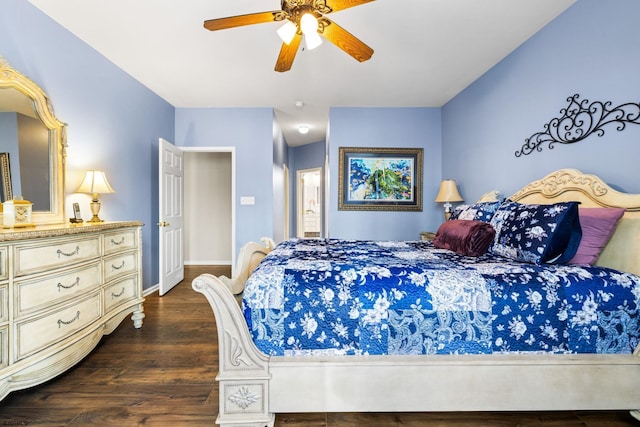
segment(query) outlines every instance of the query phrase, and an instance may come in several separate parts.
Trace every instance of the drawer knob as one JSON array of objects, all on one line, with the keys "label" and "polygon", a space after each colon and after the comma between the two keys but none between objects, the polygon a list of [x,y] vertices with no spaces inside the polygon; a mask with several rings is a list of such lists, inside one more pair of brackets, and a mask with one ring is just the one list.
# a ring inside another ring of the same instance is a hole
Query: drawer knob
[{"label": "drawer knob", "polygon": [[61,326],[62,325],[69,325],[79,319],[80,315],[80,311],[77,311],[75,317],[68,321],[65,321],[60,319],[57,321],[59,329]]},{"label": "drawer knob", "polygon": [[70,285],[66,286],[61,283],[59,283],[57,284],[58,290],[59,293],[62,289],[70,289],[80,284],[80,279],[78,276],[75,281]]},{"label": "drawer knob", "polygon": [[61,255],[68,257],[69,257],[80,254],[79,253],[80,248],[77,245],[74,251],[70,253],[66,253],[59,249],[57,251],[58,258],[60,258]]}]

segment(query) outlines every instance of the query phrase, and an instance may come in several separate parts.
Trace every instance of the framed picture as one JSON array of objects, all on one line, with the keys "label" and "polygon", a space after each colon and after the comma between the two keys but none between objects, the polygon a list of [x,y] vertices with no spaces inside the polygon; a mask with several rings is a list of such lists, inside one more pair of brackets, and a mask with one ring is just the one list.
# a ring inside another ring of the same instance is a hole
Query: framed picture
[{"label": "framed picture", "polygon": [[1,186],[0,202],[4,202],[13,199],[12,188],[11,174],[9,158],[9,153],[3,151],[0,155],[0,177],[2,185]]},{"label": "framed picture", "polygon": [[423,150],[410,148],[379,148],[339,147],[339,177],[338,182],[339,210],[376,210],[399,211],[422,211],[422,202]]}]

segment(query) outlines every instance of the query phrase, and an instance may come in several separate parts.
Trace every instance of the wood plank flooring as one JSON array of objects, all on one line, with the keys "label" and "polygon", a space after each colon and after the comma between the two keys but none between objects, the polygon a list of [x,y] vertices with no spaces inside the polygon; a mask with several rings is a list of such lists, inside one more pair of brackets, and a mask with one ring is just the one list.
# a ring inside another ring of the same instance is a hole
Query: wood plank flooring
[{"label": "wood plank flooring", "polygon": [[[191,280],[201,272],[230,275],[227,267],[190,267],[186,268],[184,281],[162,298],[153,293],[146,300],[144,326],[139,330],[134,329],[130,320],[124,321],[110,336],[104,337],[99,346],[76,367],[46,384],[11,394],[0,403],[0,426],[205,426],[213,426],[218,409],[218,388],[215,379],[218,361],[215,324],[212,312],[204,297],[190,288]],[[616,427],[640,425],[626,412],[592,412],[478,413],[278,414],[275,426],[308,427],[402,426],[406,427],[431,426],[470,426],[474,427],[539,426],[551,427],[596,426]]]}]

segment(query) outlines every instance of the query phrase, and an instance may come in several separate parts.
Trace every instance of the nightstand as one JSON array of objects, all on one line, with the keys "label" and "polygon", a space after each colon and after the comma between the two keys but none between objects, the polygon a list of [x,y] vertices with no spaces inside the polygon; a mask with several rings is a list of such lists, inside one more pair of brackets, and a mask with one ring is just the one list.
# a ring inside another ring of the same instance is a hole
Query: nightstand
[{"label": "nightstand", "polygon": [[420,236],[421,240],[426,241],[433,241],[436,235],[436,233],[432,232],[428,232],[422,231],[424,232],[420,232]]}]

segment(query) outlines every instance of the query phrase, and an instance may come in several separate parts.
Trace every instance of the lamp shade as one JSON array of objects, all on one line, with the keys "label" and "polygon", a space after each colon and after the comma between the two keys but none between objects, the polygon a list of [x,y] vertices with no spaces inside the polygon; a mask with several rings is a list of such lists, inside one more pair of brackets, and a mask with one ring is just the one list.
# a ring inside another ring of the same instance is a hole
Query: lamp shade
[{"label": "lamp shade", "polygon": [[81,193],[100,194],[111,193],[115,193],[114,189],[110,185],[103,171],[90,170],[86,172],[84,180],[76,191],[76,192]]},{"label": "lamp shade", "polygon": [[293,39],[297,31],[296,25],[291,21],[287,19],[287,22],[277,30],[277,34],[282,40],[285,44],[289,45]]},{"label": "lamp shade", "polygon": [[306,35],[316,33],[318,29],[318,22],[316,17],[310,13],[305,13],[300,20],[300,26],[302,33]]},{"label": "lamp shade", "polygon": [[459,202],[463,202],[463,199],[459,193],[455,180],[451,179],[446,179],[441,182],[439,191],[434,201],[440,203]]}]

